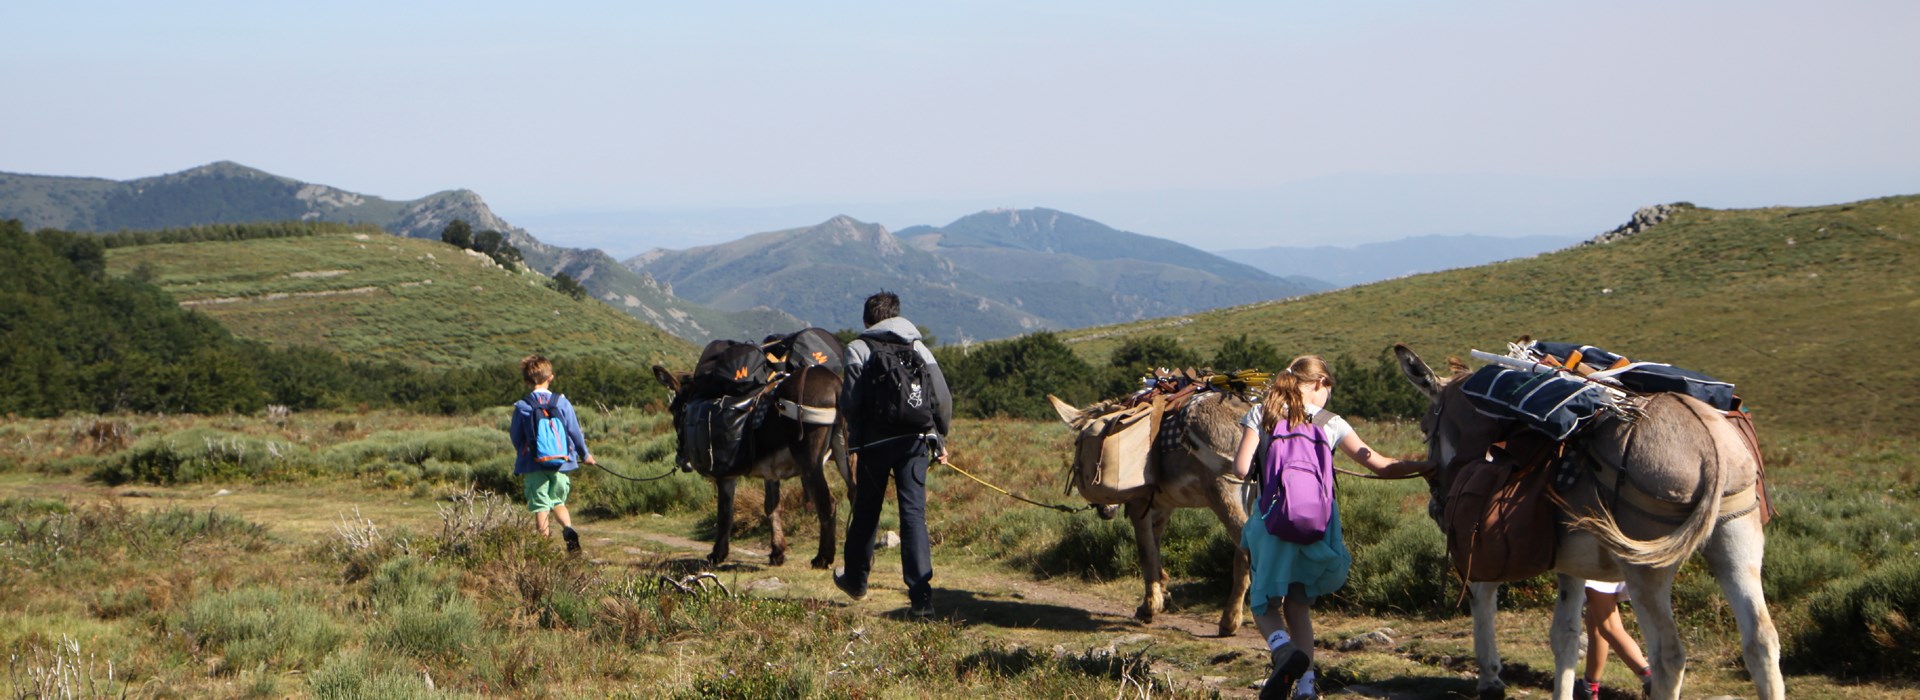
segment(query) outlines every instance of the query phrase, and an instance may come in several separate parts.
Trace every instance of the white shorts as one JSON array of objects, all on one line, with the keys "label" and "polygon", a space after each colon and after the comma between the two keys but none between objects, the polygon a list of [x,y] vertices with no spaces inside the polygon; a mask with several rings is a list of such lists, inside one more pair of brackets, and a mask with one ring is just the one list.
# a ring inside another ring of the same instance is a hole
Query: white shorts
[{"label": "white shorts", "polygon": [[1586,582],[1586,588],[1595,592],[1611,594],[1617,594],[1620,600],[1627,600],[1628,598],[1623,582],[1617,582],[1595,581],[1590,580]]}]

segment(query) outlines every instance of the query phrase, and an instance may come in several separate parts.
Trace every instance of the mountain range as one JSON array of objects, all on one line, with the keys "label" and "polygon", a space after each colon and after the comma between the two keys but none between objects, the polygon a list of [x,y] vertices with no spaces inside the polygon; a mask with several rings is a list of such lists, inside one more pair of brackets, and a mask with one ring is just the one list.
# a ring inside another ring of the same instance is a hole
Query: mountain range
[{"label": "mountain range", "polygon": [[596,298],[682,338],[699,341],[715,337],[757,337],[771,331],[797,327],[793,316],[765,308],[744,307],[733,312],[722,312],[675,297],[650,278],[632,272],[601,251],[549,245],[495,215],[477,193],[463,189],[442,191],[415,200],[397,201],[294,180],[225,160],[171,174],[130,180],[0,173],[0,218],[19,219],[29,230],[43,228],[90,232],[163,229],[206,224],[298,220],[372,224],[397,235],[437,240],[446,224],[457,218],[466,220],[475,231],[497,230],[522,252],[529,266],[544,274],[567,273],[582,283]]},{"label": "mountain range", "polygon": [[990,339],[1042,329],[1062,329],[1139,319],[1297,295],[1325,288],[1310,281],[1284,279],[1173,241],[1113,229],[1089,219],[1049,209],[990,210],[967,216],[942,227],[914,226],[897,232],[842,215],[812,227],[762,233],[726,243],[683,250],[656,249],[624,261],[629,267],[671,286],[675,294],[725,310],[764,303],[826,328],[860,327],[861,299],[882,288],[901,294],[904,314],[946,341]]},{"label": "mountain range", "polygon": [[1471,235],[1428,235],[1348,247],[1334,246],[1292,247],[1287,246],[1216,251],[1219,256],[1246,264],[1276,275],[1309,275],[1334,287],[1346,287],[1415,274],[1475,266],[1554,251],[1580,242],[1582,237],[1545,235],[1514,237]]}]

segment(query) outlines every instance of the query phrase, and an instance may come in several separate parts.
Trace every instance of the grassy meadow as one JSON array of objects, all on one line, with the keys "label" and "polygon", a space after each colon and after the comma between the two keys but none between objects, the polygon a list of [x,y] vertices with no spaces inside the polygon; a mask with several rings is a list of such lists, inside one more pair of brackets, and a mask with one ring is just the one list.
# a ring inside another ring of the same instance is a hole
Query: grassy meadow
[{"label": "grassy meadow", "polygon": [[[1739,385],[1761,429],[1808,425],[1865,436],[1878,433],[1920,435],[1910,417],[1920,411],[1920,369],[1896,351],[1920,332],[1920,196],[1900,196],[1830,206],[1741,210],[1683,209],[1664,223],[1613,244],[1585,246],[1477,267],[1424,274],[1336,291],[1163,319],[1061,332],[1060,337],[1089,362],[1101,360],[1128,337],[1170,334],[1207,357],[1225,340],[1245,334],[1292,353],[1348,354],[1369,360],[1402,341],[1436,365],[1448,355],[1465,357],[1472,348],[1504,353],[1504,343],[1519,336],[1596,345],[1631,357],[1697,369]],[[1809,396],[1821,410],[1807,410]]]},{"label": "grassy meadow", "polygon": [[555,357],[599,358],[643,366],[661,361],[691,361],[693,347],[602,302],[572,299],[547,287],[548,277],[523,270],[509,271],[482,255],[434,241],[370,233],[333,233],[298,237],[125,246],[108,250],[108,274],[127,275],[139,270],[186,307],[213,316],[236,335],[279,345],[299,345],[332,349],[354,359],[398,362],[432,368],[467,367],[512,362],[535,348]]},{"label": "grassy meadow", "polygon": [[[930,477],[930,526],[936,545],[937,621],[909,622],[894,554],[879,552],[871,598],[850,603],[807,566],[817,530],[795,482],[784,489],[790,564],[769,568],[759,487],[742,484],[733,561],[714,570],[720,586],[671,586],[699,569],[713,530],[711,487],[687,473],[641,484],[579,471],[572,503],[588,548],[580,559],[533,535],[516,493],[500,410],[460,418],[392,413],[298,413],[276,416],[86,416],[6,422],[0,437],[0,635],[13,696],[29,697],[62,689],[126,697],[1007,697],[1249,697],[1265,663],[1250,627],[1231,639],[1211,638],[1233,543],[1208,513],[1183,510],[1169,528],[1170,613],[1150,627],[1127,619],[1141,590],[1129,525],[1021,505],[945,469]],[[1778,431],[1762,434],[1781,516],[1771,524],[1766,586],[1784,642],[1792,697],[1898,697],[1912,692],[1920,637],[1906,622],[1919,608],[1920,470],[1911,462],[1914,440]],[[1323,686],[1417,698],[1471,692],[1470,632],[1419,482],[1346,482],[1340,493],[1356,565],[1347,587],[1318,605]],[[1068,435],[1057,422],[961,421],[954,461],[978,475],[1039,500],[1061,501]],[[1731,616],[1697,562],[1684,573],[1675,595],[1690,652],[1689,695],[1747,692]],[[655,410],[587,411],[583,424],[601,461],[630,476],[653,476],[670,468],[672,426]],[[1547,683],[1546,619],[1552,593],[1545,579],[1509,586],[1501,624],[1510,682],[1530,693]],[[1377,447],[1397,454],[1419,450],[1417,429],[1399,421],[1357,425]],[[1386,626],[1395,643],[1340,652],[1341,641]],[[832,479],[844,528],[844,485]],[[1617,663],[1612,686],[1632,686]]]}]

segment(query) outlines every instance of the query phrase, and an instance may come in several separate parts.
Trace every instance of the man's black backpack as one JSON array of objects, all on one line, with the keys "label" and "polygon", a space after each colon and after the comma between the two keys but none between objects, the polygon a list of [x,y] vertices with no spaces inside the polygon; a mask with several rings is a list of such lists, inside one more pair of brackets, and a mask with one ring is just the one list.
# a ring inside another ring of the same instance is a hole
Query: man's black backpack
[{"label": "man's black backpack", "polygon": [[862,338],[872,353],[859,378],[862,409],[860,416],[867,424],[861,431],[871,439],[929,432],[935,428],[936,407],[930,377],[924,361],[913,345],[881,341],[870,338]]}]

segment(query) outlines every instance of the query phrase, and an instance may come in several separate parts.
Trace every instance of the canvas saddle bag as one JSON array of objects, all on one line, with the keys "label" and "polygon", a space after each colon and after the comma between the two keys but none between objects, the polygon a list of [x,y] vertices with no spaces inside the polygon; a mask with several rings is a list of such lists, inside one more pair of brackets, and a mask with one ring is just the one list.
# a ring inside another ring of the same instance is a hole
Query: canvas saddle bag
[{"label": "canvas saddle bag", "polygon": [[1508,449],[1494,448],[1491,460],[1462,468],[1452,481],[1443,513],[1450,559],[1459,575],[1468,582],[1507,582],[1527,579],[1553,569],[1558,539],[1557,506],[1549,496],[1551,462],[1558,453],[1558,442],[1529,439],[1513,441]]},{"label": "canvas saddle bag", "polygon": [[1155,397],[1149,401],[1093,418],[1082,427],[1076,439],[1075,461],[1071,486],[1092,504],[1117,505],[1147,494],[1157,481],[1157,467],[1153,447],[1166,407],[1165,397]]}]

